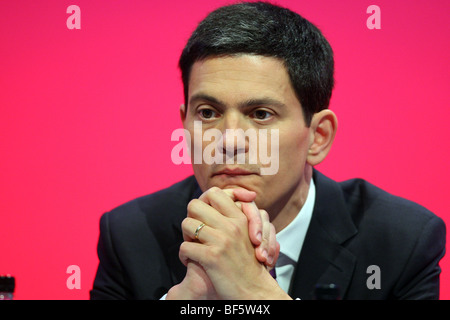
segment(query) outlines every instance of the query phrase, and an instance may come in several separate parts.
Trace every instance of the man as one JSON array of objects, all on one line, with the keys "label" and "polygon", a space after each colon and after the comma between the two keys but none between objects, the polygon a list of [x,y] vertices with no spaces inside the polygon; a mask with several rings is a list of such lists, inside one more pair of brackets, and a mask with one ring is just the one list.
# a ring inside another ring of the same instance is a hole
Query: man
[{"label": "man", "polygon": [[[328,107],[332,92],[334,65],[331,47],[318,29],[293,11],[266,3],[242,3],[217,9],[201,22],[190,38],[180,58],[185,100],[180,112],[184,127],[191,137],[197,136],[200,123],[201,136],[210,129],[223,133],[214,143],[213,157],[235,160],[243,154],[246,163],[221,161],[211,163],[193,161],[194,176],[160,192],[134,200],[104,215],[101,221],[101,231],[98,249],[100,264],[91,294],[92,299],[112,298],[157,299],[167,293],[165,299],[313,299],[316,284],[336,284],[341,299],[437,299],[439,295],[439,262],[445,251],[445,225],[441,219],[417,204],[391,195],[360,179],[337,183],[312,168],[325,159],[332,145],[337,127],[337,117]],[[271,175],[262,173],[270,164],[263,162],[261,154],[257,155],[257,163],[250,161],[252,144],[250,135],[229,134],[243,131],[256,133],[261,142],[262,132],[271,132],[265,141],[277,155],[277,171]],[[267,218],[275,228],[280,249],[271,241],[259,242],[256,235],[263,232],[268,240],[271,233]],[[209,143],[190,140],[190,149],[193,154],[211,149]],[[269,272],[275,262],[276,280]],[[239,143],[239,135],[244,138],[245,144]]]}]

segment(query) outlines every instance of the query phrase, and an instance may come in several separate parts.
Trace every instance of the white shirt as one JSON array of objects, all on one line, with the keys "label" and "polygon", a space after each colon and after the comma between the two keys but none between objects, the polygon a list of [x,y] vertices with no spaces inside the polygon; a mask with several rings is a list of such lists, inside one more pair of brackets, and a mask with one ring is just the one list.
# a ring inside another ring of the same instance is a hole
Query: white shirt
[{"label": "white shirt", "polygon": [[275,267],[276,275],[276,279],[281,288],[287,293],[290,285],[294,270],[298,260],[303,244],[309,225],[312,216],[315,200],[316,193],[314,181],[311,179],[310,187],[308,193],[305,203],[293,221],[276,235],[277,240],[280,245],[280,254]]}]

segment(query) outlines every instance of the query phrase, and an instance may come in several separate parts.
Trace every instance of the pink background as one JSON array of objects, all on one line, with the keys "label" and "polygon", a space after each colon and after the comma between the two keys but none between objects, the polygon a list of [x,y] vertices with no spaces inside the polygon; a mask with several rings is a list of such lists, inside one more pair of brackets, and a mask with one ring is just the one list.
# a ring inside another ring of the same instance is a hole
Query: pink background
[{"label": "pink background", "polygon": [[[181,127],[178,109],[183,100],[177,61],[184,44],[198,22],[211,10],[230,1],[124,1],[41,1],[3,0],[0,4],[0,273],[10,273],[17,278],[16,299],[87,299],[98,263],[96,252],[99,219],[102,213],[124,202],[167,186],[191,174],[191,167],[172,165],[170,154],[175,142],[170,141],[171,131]],[[450,175],[447,165],[449,156],[449,22],[450,2],[445,0],[308,1],[286,0],[278,3],[289,7],[319,26],[335,50],[336,84],[330,108],[337,113],[340,125],[334,147],[328,159],[317,168],[335,180],[362,177],[394,194],[413,200],[427,207],[449,223],[448,186]],[[373,3],[381,7],[381,30],[368,30],[366,8]],[[450,261],[447,255],[442,261],[441,299],[450,299]],[[73,3],[81,8],[81,30],[68,30],[66,9]],[[69,290],[66,285],[68,265],[78,265],[81,270],[81,289]]]}]

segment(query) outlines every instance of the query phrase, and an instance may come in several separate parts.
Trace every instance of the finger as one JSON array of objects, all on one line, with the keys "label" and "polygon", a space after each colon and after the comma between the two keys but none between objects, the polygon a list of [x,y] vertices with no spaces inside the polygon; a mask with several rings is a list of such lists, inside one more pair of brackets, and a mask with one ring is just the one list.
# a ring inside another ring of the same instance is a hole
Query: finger
[{"label": "finger", "polygon": [[208,204],[214,208],[223,215],[227,217],[241,217],[242,213],[236,206],[233,199],[223,190],[217,187],[212,187],[202,194],[198,199]]},{"label": "finger", "polygon": [[248,222],[248,227],[250,240],[254,246],[258,246],[261,244],[262,240],[263,227],[263,223],[260,212],[256,206],[255,202],[247,203],[245,202],[241,204],[242,212],[246,215]]},{"label": "finger", "polygon": [[267,259],[266,258],[266,263],[268,262],[269,254],[269,250],[271,227],[270,219],[268,214],[267,211],[263,210],[259,210],[261,215],[262,223],[262,242],[260,246],[263,251],[263,257],[264,255]]},{"label": "finger", "polygon": [[264,210],[260,210],[263,223],[263,227],[264,233],[263,240],[260,246],[256,248],[255,252],[258,260],[264,263],[267,267],[271,268],[275,267],[276,262],[279,256],[280,249],[280,245],[276,238],[276,231],[274,225],[270,223],[270,219],[268,213]]},{"label": "finger", "polygon": [[203,266],[203,263],[202,256],[204,256],[206,246],[202,244],[195,242],[184,241],[180,246],[179,253],[179,259],[186,267],[189,260],[196,262],[202,266]]},{"label": "finger", "polygon": [[268,259],[266,265],[270,267],[274,267],[278,258],[280,249],[280,245],[276,239],[276,232],[275,228],[272,223],[270,225],[269,248],[268,253]]},{"label": "finger", "polygon": [[[233,189],[221,189],[234,201],[235,201],[236,206],[242,211],[241,202],[249,202],[253,201],[256,197],[256,192],[250,191],[246,189],[242,188],[237,188]],[[208,204],[210,204],[209,199],[205,196],[202,195],[199,199]]]},{"label": "finger", "polygon": [[251,202],[255,200],[256,198],[256,192],[247,190],[248,189],[240,188],[236,188],[234,189],[233,190],[234,199],[236,202],[236,200],[244,202]]},{"label": "finger", "polygon": [[[202,228],[203,222],[193,218],[188,217],[183,220],[181,225],[182,227],[183,237],[184,241],[197,241],[203,243],[207,243],[211,242],[211,228],[205,224]],[[197,238],[194,236],[198,228]]]},{"label": "finger", "polygon": [[[216,210],[216,209],[202,201],[198,199],[193,199],[188,203],[187,210],[187,217],[193,218],[198,220],[198,221],[202,222],[211,227],[216,228],[222,224],[223,218],[222,214]],[[234,205],[235,209],[237,207]]]},{"label": "finger", "polygon": [[234,194],[233,191],[233,189],[222,189],[234,202],[238,208],[242,211],[241,203]]},{"label": "finger", "polygon": [[226,188],[228,189],[222,189],[233,201],[237,201],[250,202],[255,200],[256,196],[256,192],[252,191],[242,188],[236,188],[230,189]]}]

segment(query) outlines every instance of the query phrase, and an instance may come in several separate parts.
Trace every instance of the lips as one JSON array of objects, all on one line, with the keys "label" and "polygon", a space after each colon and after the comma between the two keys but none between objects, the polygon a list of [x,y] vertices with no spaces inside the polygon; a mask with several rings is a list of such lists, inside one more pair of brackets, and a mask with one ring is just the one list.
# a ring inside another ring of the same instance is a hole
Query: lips
[{"label": "lips", "polygon": [[242,176],[255,174],[256,173],[240,168],[225,168],[225,169],[218,171],[213,174],[213,176],[221,175],[234,176]]}]

